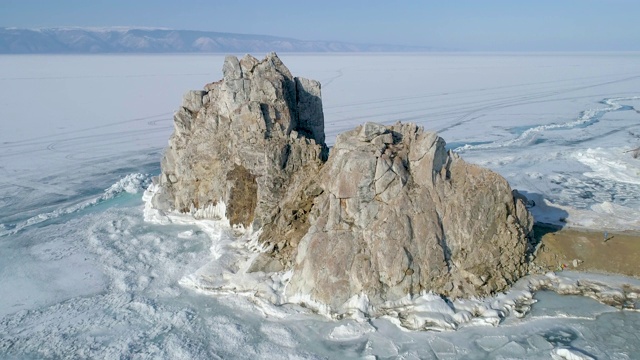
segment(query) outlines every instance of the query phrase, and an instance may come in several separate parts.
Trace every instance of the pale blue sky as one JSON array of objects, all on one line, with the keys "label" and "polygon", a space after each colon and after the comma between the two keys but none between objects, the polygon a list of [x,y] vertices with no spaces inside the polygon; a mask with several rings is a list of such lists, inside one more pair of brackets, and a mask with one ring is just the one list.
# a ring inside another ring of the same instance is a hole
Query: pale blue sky
[{"label": "pale blue sky", "polygon": [[99,26],[142,26],[284,36],[306,40],[334,40],[352,42],[401,44],[478,51],[502,50],[507,51],[555,51],[640,50],[640,0],[430,0],[401,1],[385,0],[326,0],[318,1],[296,0],[264,0],[260,1],[238,0],[181,0],[0,0],[0,26],[10,27]]}]

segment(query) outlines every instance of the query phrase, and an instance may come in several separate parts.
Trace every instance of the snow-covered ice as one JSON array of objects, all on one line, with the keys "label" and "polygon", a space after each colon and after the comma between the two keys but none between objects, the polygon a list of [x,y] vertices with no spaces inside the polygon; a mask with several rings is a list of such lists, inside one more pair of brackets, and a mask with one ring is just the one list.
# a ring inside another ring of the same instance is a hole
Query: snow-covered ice
[{"label": "snow-covered ice", "polygon": [[[224,222],[224,206],[204,210],[220,216],[222,221],[200,221],[145,209],[143,193],[158,170],[161,153],[173,128],[171,117],[184,92],[220,78],[223,55],[0,56],[0,358],[164,358],[168,359],[261,358],[550,359],[632,359],[640,353],[640,311],[622,311],[613,306],[620,296],[636,297],[626,302],[637,306],[638,279],[566,272],[524,279],[509,292],[492,298],[450,301],[428,293],[400,300],[381,309],[371,309],[363,296],[351,300],[352,312],[342,319],[331,318],[280,296],[290,273],[248,276],[236,268],[260,250],[250,236],[254,229],[229,229]],[[337,134],[365,121],[412,121],[439,133],[467,160],[494,169],[537,204],[531,208],[538,221],[599,229],[640,229],[640,161],[626,151],[640,146],[640,53],[607,53],[601,54],[395,54],[280,55],[292,73],[322,81],[327,137],[331,145]],[[574,294],[580,286],[599,292],[600,301]],[[245,232],[245,241],[235,241],[230,232]],[[407,324],[437,331],[407,331]],[[252,290],[237,294],[232,285]]]}]

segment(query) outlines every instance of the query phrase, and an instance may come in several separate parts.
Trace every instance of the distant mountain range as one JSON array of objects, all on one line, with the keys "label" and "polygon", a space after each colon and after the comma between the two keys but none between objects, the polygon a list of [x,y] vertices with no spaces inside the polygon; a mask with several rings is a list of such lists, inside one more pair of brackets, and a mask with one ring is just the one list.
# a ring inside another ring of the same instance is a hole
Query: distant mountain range
[{"label": "distant mountain range", "polygon": [[430,51],[435,49],[423,47],[371,44],[361,44],[332,41],[307,41],[281,37],[214,32],[152,28],[130,28],[116,27],[114,28],[44,28],[36,29],[0,28],[0,54],[74,54],[97,53],[179,53],[222,52],[226,53],[247,52],[386,52]]}]

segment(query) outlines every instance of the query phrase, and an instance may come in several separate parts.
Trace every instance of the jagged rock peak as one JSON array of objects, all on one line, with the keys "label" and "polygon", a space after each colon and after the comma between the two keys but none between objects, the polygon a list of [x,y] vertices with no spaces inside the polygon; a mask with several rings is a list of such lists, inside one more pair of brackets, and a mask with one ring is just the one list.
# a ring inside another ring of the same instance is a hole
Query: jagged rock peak
[{"label": "jagged rock peak", "polygon": [[275,53],[270,53],[261,62],[249,54],[240,59],[227,55],[223,67],[223,79],[206,85],[204,90],[186,92],[180,107],[174,117],[175,128],[162,162],[162,172],[159,178],[159,190],[151,201],[157,209],[190,212],[205,217],[213,212],[199,211],[222,203],[226,204],[226,214],[232,225],[260,227],[271,221],[280,201],[285,194],[289,183],[294,182],[306,169],[319,167],[328,153],[325,141],[320,82],[293,76]]}]

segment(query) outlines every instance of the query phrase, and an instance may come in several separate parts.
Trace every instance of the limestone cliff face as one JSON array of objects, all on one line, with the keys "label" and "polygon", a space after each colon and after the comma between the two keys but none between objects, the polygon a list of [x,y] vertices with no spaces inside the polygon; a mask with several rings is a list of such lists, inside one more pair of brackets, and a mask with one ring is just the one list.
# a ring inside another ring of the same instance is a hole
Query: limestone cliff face
[{"label": "limestone cliff face", "polygon": [[[230,55],[224,60],[223,80],[206,85],[204,91],[191,91],[185,94],[182,105],[174,116],[175,129],[162,162],[162,173],[159,178],[160,190],[152,200],[155,208],[189,212],[215,205],[222,201],[227,205],[226,214],[232,225],[255,225],[256,229],[271,221],[273,213],[286,193],[287,185],[310,171],[317,171],[327,151],[324,142],[324,123],[320,93],[320,84],[315,81],[294,77],[273,52],[260,62],[249,54],[240,60]],[[207,217],[207,211],[200,211],[197,215]]]},{"label": "limestone cliff face", "polygon": [[249,270],[270,272],[293,269],[293,274],[286,290],[288,295],[301,295],[329,305],[333,311],[340,311],[341,305],[354,295],[367,295],[373,305],[429,290],[453,297],[484,295],[505,289],[527,271],[527,248],[533,222],[521,199],[514,197],[506,180],[492,171],[467,163],[453,153],[446,151],[443,139],[412,124],[381,125],[369,123],[339,135],[327,161],[319,82],[293,77],[274,53],[260,62],[251,56],[226,58],[223,69],[224,79],[206,86],[204,91],[187,92],[175,119],[175,129],[163,160],[159,191],[152,200],[155,207],[187,212],[224,202],[231,223],[263,229],[260,240],[269,250],[256,258]]}]

